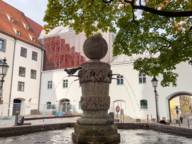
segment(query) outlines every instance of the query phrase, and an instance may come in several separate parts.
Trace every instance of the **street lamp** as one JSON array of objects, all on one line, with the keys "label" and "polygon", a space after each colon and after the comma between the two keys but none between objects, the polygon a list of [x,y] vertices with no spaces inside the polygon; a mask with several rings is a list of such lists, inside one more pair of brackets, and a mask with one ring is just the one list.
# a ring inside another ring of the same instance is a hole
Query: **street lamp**
[{"label": "street lamp", "polygon": [[156,108],[156,114],[157,122],[159,122],[159,116],[158,103],[158,95],[157,91],[158,81],[156,77],[154,76],[151,81],[152,83],[152,85],[154,89],[155,98]]},{"label": "street lamp", "polygon": [[[9,67],[7,63],[5,57],[4,59],[0,59],[0,95],[1,97],[2,96],[2,92],[4,80],[5,75],[6,77],[7,71]],[[2,104],[2,99],[0,96],[0,104],[1,102]]]}]

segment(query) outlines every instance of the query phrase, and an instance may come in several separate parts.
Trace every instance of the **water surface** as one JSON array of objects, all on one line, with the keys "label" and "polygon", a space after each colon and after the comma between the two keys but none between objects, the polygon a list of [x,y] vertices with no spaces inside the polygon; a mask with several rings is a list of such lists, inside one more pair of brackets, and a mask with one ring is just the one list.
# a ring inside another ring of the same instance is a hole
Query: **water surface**
[{"label": "water surface", "polygon": [[[187,138],[178,136],[171,135],[150,130],[119,130],[119,132],[121,135],[121,143],[119,144],[192,144],[192,139]],[[42,132],[35,133],[26,135],[13,137],[5,138],[0,138],[0,144],[72,144],[71,138],[71,134],[73,131],[74,130],[70,128],[66,128],[68,129],[52,131]]]}]

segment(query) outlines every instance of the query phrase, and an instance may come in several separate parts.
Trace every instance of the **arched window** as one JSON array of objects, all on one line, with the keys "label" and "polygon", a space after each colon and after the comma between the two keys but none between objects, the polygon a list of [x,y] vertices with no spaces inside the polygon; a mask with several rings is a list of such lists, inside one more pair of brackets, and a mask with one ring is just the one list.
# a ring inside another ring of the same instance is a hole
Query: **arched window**
[{"label": "arched window", "polygon": [[139,75],[139,83],[142,84],[146,83],[146,74],[142,72],[140,72]]},{"label": "arched window", "polygon": [[117,78],[117,85],[123,85],[124,83],[124,79],[122,75],[118,75]]},{"label": "arched window", "polygon": [[142,99],[141,101],[140,99],[140,108],[143,109],[147,109],[148,107],[148,103],[146,99]]},{"label": "arched window", "polygon": [[47,109],[51,109],[52,105],[51,106],[51,102],[47,102],[46,107],[47,105]]}]

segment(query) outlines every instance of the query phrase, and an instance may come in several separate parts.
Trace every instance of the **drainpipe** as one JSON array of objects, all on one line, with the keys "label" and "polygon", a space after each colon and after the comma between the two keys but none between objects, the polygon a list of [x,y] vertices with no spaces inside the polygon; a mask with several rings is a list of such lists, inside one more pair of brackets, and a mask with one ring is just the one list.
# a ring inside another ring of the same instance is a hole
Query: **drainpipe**
[{"label": "drainpipe", "polygon": [[[39,92],[38,105],[38,112],[40,112],[40,108],[41,96],[41,90],[42,76],[43,69],[44,55],[44,49],[45,48],[43,47],[41,55],[41,64],[40,68],[41,66],[40,73],[40,77],[39,88]],[[44,46],[44,38],[42,41],[43,45]]]},{"label": "drainpipe", "polygon": [[13,55],[12,64],[12,68],[11,81],[10,92],[8,106],[8,116],[10,116],[10,112],[11,100],[12,93],[13,81],[14,65],[15,65],[15,54],[16,56],[15,52],[16,46],[16,41],[17,41],[14,37],[14,46]]}]

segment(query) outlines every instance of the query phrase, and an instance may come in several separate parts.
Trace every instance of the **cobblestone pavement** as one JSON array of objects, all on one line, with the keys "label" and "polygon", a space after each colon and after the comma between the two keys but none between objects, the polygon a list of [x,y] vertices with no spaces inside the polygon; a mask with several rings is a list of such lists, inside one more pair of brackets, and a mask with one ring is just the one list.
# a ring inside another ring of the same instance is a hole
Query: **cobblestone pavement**
[{"label": "cobblestone pavement", "polygon": [[[56,118],[48,119],[44,119],[30,120],[24,121],[25,124],[36,125],[50,124],[61,123],[76,122],[79,117],[69,117],[65,118]],[[6,119],[0,119],[0,128],[7,127],[13,127],[15,122],[15,118],[13,117],[9,117]],[[37,117],[39,116],[35,116],[35,118]]]}]

